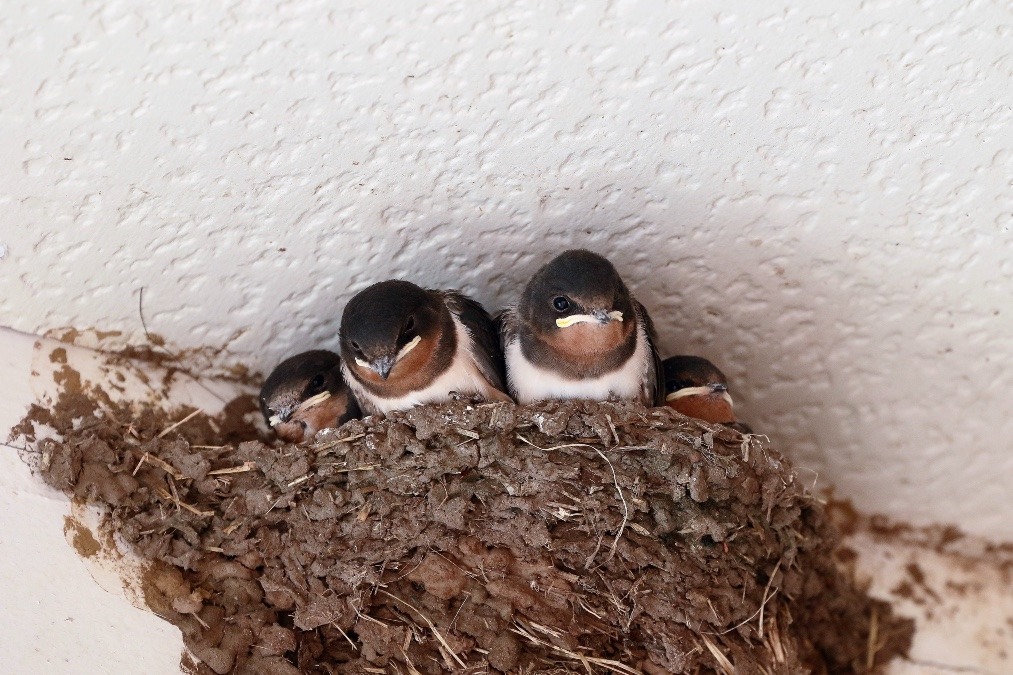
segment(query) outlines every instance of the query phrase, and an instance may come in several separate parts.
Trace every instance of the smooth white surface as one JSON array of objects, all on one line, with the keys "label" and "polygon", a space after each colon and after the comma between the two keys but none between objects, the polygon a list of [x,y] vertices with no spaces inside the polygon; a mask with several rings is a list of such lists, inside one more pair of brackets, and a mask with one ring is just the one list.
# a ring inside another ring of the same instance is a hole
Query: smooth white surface
[{"label": "smooth white surface", "polygon": [[612,258],[656,319],[664,351],[704,354],[729,374],[741,417],[862,507],[916,522],[946,521],[987,536],[1013,539],[1013,231],[1013,111],[1009,90],[1013,60],[1013,13],[1007,0],[744,2],[709,0],[674,2],[358,2],[232,3],[24,0],[6,3],[0,23],[0,287],[0,323],[34,333],[70,326],[120,332],[105,341],[144,343],[137,305],[142,286],[148,326],[177,346],[223,348],[212,362],[267,371],[284,356],[312,346],[332,348],[341,308],[350,294],[384,277],[402,276],[427,285],[461,287],[494,308],[512,300],[533,269],[567,246],[588,246]]},{"label": "smooth white surface", "polygon": [[1013,558],[1009,551],[1002,555],[977,556],[961,548],[973,548],[979,542],[964,540],[942,551],[896,540],[888,541],[864,531],[845,539],[858,553],[858,578],[870,582],[870,591],[874,596],[890,599],[897,613],[916,619],[916,628],[910,661],[896,661],[889,670],[892,675],[944,675],[948,673],[969,673],[977,675],[1003,675],[1013,672],[1013,594],[1009,593]]},{"label": "smooth white surface", "polygon": [[[97,583],[85,562],[70,545],[64,535],[65,519],[72,512],[66,497],[42,484],[11,446],[0,446],[0,586],[3,590],[3,610],[0,614],[0,649],[4,673],[46,673],[64,675],[144,673],[154,675],[178,673],[183,640],[178,630],[149,612],[135,607],[119,592],[109,592]],[[33,388],[32,370],[35,338],[0,329],[0,440],[6,439],[9,429],[21,419],[38,393]]]}]

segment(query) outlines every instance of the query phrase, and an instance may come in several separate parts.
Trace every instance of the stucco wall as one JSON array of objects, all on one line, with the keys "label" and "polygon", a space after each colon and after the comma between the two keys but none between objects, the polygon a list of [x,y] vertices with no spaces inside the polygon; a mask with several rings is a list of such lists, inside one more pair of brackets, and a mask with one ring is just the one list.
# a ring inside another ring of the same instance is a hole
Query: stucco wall
[{"label": "stucco wall", "polygon": [[68,326],[121,332],[105,343],[143,342],[137,295],[142,286],[147,327],[179,347],[224,347],[218,366],[240,363],[265,372],[284,355],[311,346],[331,346],[344,300],[371,281],[393,276],[470,291],[493,309],[513,299],[527,274],[561,248],[585,245],[611,257],[655,316],[664,350],[708,355],[730,375],[743,416],[806,467],[864,508],[922,522],[947,521],[987,536],[1013,538],[1013,235],[1013,14],[1005,0],[752,2],[377,2],[329,1],[214,3],[33,0],[7,3],[0,21],[0,173],[0,325],[41,333]]}]

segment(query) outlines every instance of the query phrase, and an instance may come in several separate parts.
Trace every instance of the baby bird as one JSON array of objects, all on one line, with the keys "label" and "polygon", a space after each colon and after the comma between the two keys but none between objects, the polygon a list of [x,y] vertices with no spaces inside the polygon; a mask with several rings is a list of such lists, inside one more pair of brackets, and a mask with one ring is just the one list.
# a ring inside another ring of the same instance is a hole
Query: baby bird
[{"label": "baby bird", "polygon": [[728,389],[727,377],[707,359],[695,356],[681,355],[668,358],[663,361],[666,397],[665,401],[666,405],[687,416],[708,422],[727,425],[745,433],[752,433],[748,426],[737,421],[733,409],[733,401]]},{"label": "baby bird", "polygon": [[295,443],[311,439],[320,429],[337,427],[347,421],[361,416],[360,410],[342,375],[340,357],[331,351],[312,350],[291,357],[280,363],[268,377],[261,390],[259,400],[262,413],[280,439]]},{"label": "baby bird", "polygon": [[363,410],[370,414],[406,409],[416,405],[449,400],[451,392],[479,396],[489,401],[509,401],[504,384],[502,355],[491,318],[479,303],[454,290],[427,290],[407,281],[387,280],[370,286],[353,297],[343,312],[340,330],[340,344],[344,374]]},{"label": "baby bird", "polygon": [[612,264],[602,256],[586,250],[567,250],[537,271],[525,288],[517,305],[504,311],[499,318],[510,394],[520,403],[551,399],[634,400],[648,406],[659,405],[664,401],[660,359],[656,349],[653,325],[645,308],[635,300]]}]

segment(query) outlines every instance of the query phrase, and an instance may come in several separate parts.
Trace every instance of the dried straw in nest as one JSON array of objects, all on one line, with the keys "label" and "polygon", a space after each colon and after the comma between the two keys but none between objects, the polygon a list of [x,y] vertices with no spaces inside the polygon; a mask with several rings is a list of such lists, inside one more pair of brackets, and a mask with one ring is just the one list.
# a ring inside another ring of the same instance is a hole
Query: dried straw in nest
[{"label": "dried straw in nest", "polygon": [[907,649],[913,626],[851,584],[832,562],[836,538],[819,503],[801,486],[788,463],[757,438],[690,420],[672,411],[622,403],[554,402],[529,406],[461,401],[352,422],[303,446],[223,441],[219,423],[198,415],[177,423],[154,410],[96,408],[76,427],[59,409],[34,411],[34,418],[56,427],[63,440],[40,441],[44,478],[81,500],[109,506],[107,525],[150,562],[145,598],[152,609],[181,628],[190,654],[186,660],[193,672],[288,673],[720,673],[867,672]]}]

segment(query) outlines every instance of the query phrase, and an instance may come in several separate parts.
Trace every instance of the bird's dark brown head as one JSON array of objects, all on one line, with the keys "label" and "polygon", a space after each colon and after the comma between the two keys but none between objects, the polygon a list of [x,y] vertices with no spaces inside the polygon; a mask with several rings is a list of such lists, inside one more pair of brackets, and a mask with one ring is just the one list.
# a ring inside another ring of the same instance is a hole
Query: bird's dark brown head
[{"label": "bird's dark brown head", "polygon": [[321,428],[338,426],[349,419],[359,416],[359,409],[345,382],[341,372],[341,361],[337,354],[324,350],[312,350],[290,357],[279,364],[268,377],[261,390],[259,400],[261,411],[268,423],[282,439],[298,442],[307,434],[312,435]]},{"label": "bird's dark brown head", "polygon": [[613,265],[605,258],[590,251],[577,249],[564,252],[538,270],[526,286],[518,306],[518,314],[535,332],[538,337],[550,344],[559,352],[572,352],[603,353],[615,348],[631,334],[635,326],[635,312],[630,292]]},{"label": "bird's dark brown head", "polygon": [[667,358],[662,362],[665,380],[666,405],[686,415],[710,422],[727,424],[735,422],[732,399],[728,391],[727,378],[715,365],[702,357],[684,355]]},{"label": "bird's dark brown head", "polygon": [[361,380],[377,384],[383,383],[391,376],[397,377],[400,372],[416,371],[435,348],[450,317],[449,312],[438,295],[409,282],[398,280],[387,280],[366,288],[351,299],[344,309],[340,329],[341,354],[350,370]]},{"label": "bird's dark brown head", "polygon": [[711,387],[718,391],[727,391],[727,378],[713,363],[702,357],[684,355],[671,357],[663,361],[666,395],[685,389],[700,387]]}]

